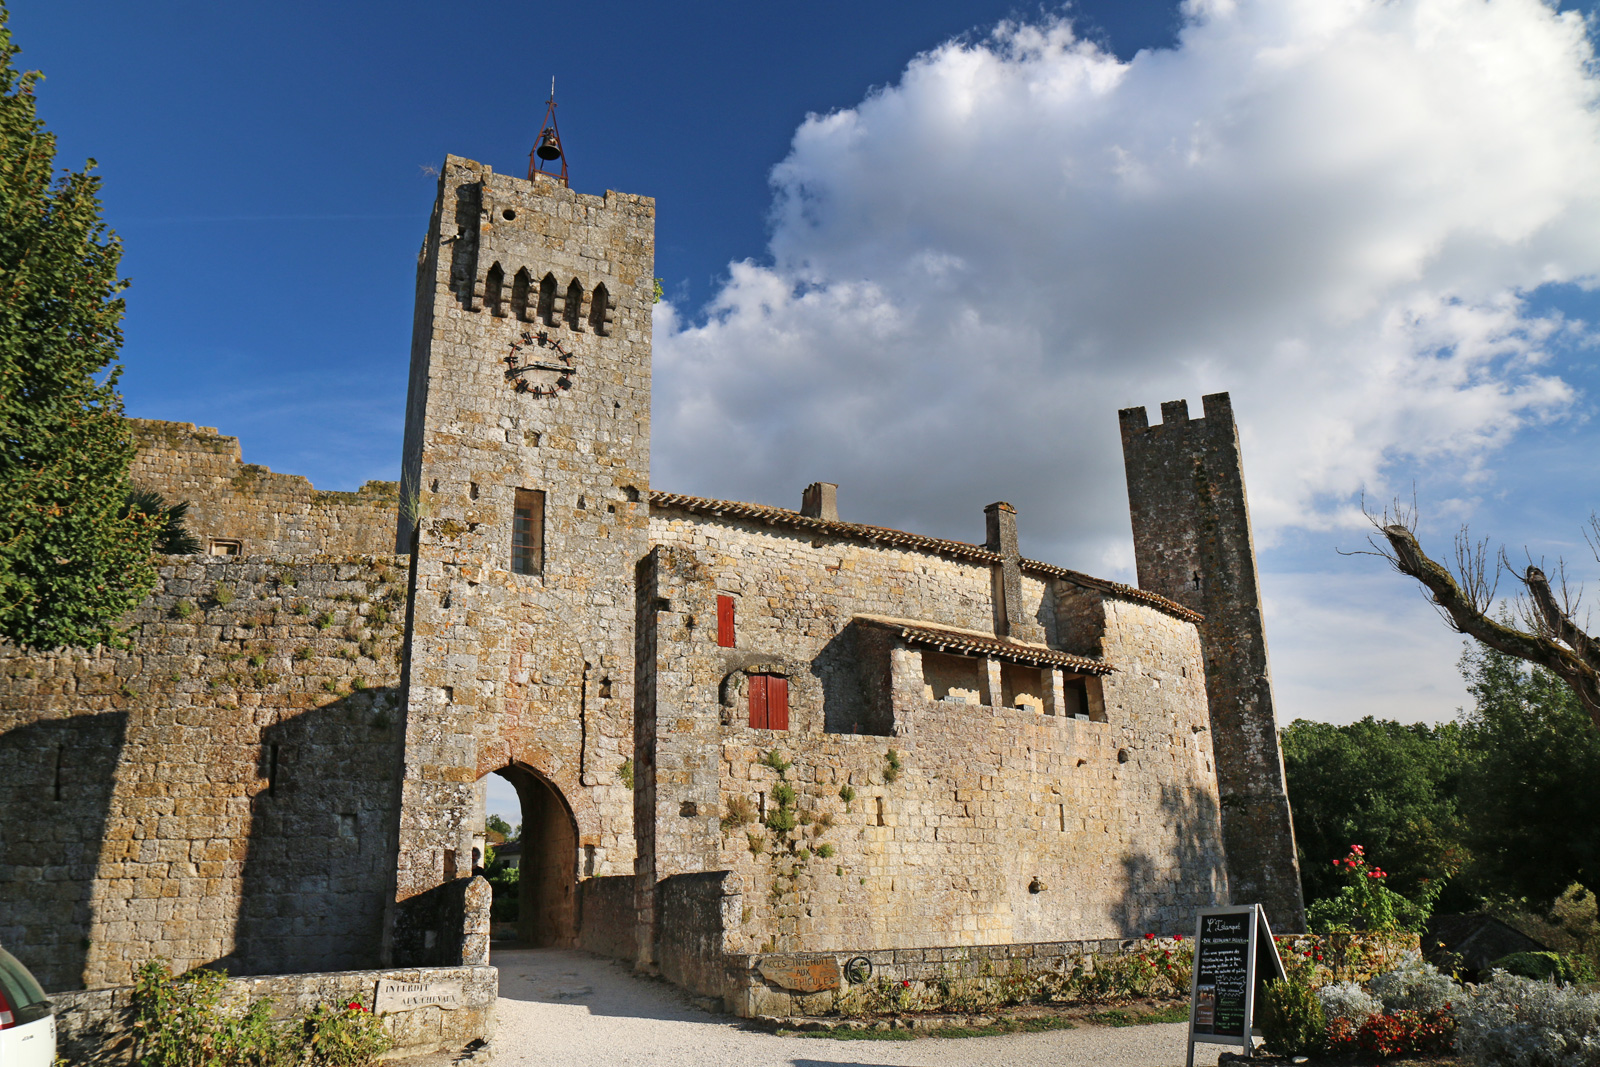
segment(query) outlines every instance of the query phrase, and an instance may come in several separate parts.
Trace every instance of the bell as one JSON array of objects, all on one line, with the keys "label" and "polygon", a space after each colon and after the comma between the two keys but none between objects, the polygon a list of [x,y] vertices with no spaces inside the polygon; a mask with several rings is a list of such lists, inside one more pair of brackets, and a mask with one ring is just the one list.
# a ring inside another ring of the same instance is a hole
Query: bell
[{"label": "bell", "polygon": [[535,151],[540,160],[551,161],[558,159],[562,156],[562,150],[558,139],[554,131],[548,128],[542,133],[540,141]]}]

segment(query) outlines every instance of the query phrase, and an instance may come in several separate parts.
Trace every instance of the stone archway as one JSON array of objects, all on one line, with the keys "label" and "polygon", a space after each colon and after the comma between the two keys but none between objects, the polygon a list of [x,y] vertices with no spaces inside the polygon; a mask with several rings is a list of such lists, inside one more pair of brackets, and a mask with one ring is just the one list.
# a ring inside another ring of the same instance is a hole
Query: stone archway
[{"label": "stone archway", "polygon": [[577,892],[578,860],[578,828],[570,805],[558,787],[545,776],[525,766],[514,763],[495,772],[512,784],[518,794],[522,816],[521,850],[518,890],[517,943],[526,946],[571,946],[577,943],[578,917]]}]

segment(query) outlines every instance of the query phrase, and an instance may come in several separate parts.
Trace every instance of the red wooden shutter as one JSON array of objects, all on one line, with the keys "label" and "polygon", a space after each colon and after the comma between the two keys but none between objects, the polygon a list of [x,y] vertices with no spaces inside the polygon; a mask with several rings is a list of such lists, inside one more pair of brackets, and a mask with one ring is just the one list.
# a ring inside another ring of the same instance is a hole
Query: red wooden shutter
[{"label": "red wooden shutter", "polygon": [[731,648],[735,646],[735,625],[734,602],[732,596],[721,595],[717,596],[717,640],[720,647]]},{"label": "red wooden shutter", "polygon": [[769,718],[769,703],[768,676],[758,674],[748,676],[749,690],[749,724],[751,728],[767,729]]},{"label": "red wooden shutter", "polygon": [[788,705],[787,678],[779,676],[768,676],[768,728],[774,730],[788,730]]}]

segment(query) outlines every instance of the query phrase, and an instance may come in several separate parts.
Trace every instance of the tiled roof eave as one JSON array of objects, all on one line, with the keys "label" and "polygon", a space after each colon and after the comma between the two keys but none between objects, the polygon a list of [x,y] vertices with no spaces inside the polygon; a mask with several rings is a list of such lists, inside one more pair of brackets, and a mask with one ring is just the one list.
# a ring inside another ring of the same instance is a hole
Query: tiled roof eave
[{"label": "tiled roof eave", "polygon": [[1110,663],[1042,647],[982,639],[930,628],[903,626],[895,628],[899,637],[907,642],[931,648],[937,651],[968,655],[980,655],[1037,667],[1059,667],[1074,673],[1104,676],[1115,672],[1116,668]]},{"label": "tiled roof eave", "polygon": [[[652,491],[648,499],[653,508],[674,509],[721,518],[738,519],[799,531],[813,532],[850,540],[925,551],[950,558],[991,565],[1001,561],[1001,556],[978,545],[930,537],[889,528],[810,517],[791,510],[755,504]],[[1020,564],[1023,570],[1037,576],[1051,577],[1120,598],[1144,604],[1186,621],[1198,623],[1204,620],[1202,615],[1156,593],[1034,560],[1023,559]]]}]

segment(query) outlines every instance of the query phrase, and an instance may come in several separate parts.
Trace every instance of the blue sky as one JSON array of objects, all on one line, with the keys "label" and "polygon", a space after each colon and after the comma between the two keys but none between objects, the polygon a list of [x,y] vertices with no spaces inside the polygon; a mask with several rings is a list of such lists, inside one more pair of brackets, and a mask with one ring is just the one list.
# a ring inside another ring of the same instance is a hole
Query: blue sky
[{"label": "blue sky", "polygon": [[375,2],[243,4],[15,0],[10,20],[23,65],[45,71],[39,104],[67,166],[98,159],[108,221],[124,239],[129,290],[123,385],[130,414],[213,425],[242,439],[246,458],[338,490],[397,475],[415,254],[446,151],[521,173],[554,75],[575,188],[645,193],[658,198],[657,267],[669,298],[658,309],[653,483],[662,488],[795,506],[807,481],[837,480],[844,517],[976,541],[984,503],[1012,500],[1029,555],[1124,579],[1133,577],[1115,419],[1117,408],[1231,389],[1242,425],[1281,718],[1448,718],[1465,698],[1454,665],[1461,646],[1408,585],[1371,558],[1338,555],[1364,542],[1358,504],[1417,495],[1425,544],[1443,550],[1458,524],[1591,577],[1597,569],[1580,534],[1597,494],[1593,282],[1600,267],[1600,153],[1588,27],[1529,0],[1208,0],[1032,6],[985,2],[535,5]]}]

